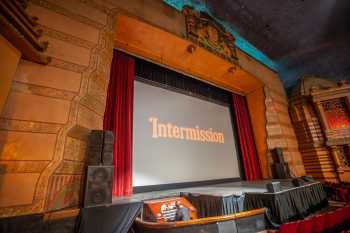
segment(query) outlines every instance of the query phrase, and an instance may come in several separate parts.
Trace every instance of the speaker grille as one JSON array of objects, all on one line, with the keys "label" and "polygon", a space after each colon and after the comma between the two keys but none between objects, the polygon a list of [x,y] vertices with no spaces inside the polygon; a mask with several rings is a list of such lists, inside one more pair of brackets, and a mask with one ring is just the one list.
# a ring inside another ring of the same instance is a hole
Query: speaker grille
[{"label": "speaker grille", "polygon": [[87,179],[85,192],[84,207],[88,207],[100,205],[109,204],[112,202],[112,188],[114,168],[113,166],[88,166],[87,175]]}]

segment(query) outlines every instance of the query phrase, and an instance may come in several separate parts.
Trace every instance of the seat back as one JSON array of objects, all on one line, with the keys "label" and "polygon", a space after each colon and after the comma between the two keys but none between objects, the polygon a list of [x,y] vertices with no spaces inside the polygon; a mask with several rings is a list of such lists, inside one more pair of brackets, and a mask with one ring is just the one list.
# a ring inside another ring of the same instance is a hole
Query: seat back
[{"label": "seat back", "polygon": [[295,221],[295,222],[286,223],[281,225],[279,231],[279,233],[298,233],[297,228],[298,230],[298,227],[299,221]]},{"label": "seat back", "polygon": [[350,204],[348,204],[343,208],[345,208],[344,213],[345,211],[344,215],[345,213],[344,220],[345,221],[350,221]]},{"label": "seat back", "polygon": [[314,233],[320,233],[324,231],[325,229],[325,214],[320,214],[322,215],[317,215],[312,218],[311,219],[311,232]]},{"label": "seat back", "polygon": [[307,219],[299,221],[299,222],[297,230],[298,233],[300,232],[301,233],[301,232],[304,233],[311,233],[311,219]]},{"label": "seat back", "polygon": [[336,224],[338,225],[342,224],[345,219],[345,211],[344,213],[345,207],[342,207],[338,209],[335,212]]},{"label": "seat back", "polygon": [[325,214],[325,228],[326,230],[330,230],[334,229],[337,224],[336,214],[335,211],[331,211]]}]

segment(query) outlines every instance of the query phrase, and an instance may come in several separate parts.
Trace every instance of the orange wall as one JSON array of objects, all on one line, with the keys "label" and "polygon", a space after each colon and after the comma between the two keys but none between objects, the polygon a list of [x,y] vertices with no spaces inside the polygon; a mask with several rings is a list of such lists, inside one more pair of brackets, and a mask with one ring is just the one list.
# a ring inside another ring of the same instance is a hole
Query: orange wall
[{"label": "orange wall", "polygon": [[266,112],[265,103],[265,96],[263,88],[258,88],[252,92],[247,95],[246,96],[249,111],[251,120],[251,122],[254,133],[255,142],[261,169],[263,178],[268,178],[270,175],[269,166],[266,155],[267,155],[267,146],[266,142],[267,138],[266,131],[266,121],[265,110]]},{"label": "orange wall", "polygon": [[[193,76],[193,77],[236,93],[246,94],[259,87],[263,86],[263,83],[252,75],[242,69],[238,66],[220,57],[215,55],[202,47],[196,46],[196,49],[192,54],[187,51],[188,46],[194,43],[134,18],[123,15],[118,15],[117,19],[115,43],[117,48],[132,54],[151,60],[156,63],[169,67],[183,73]],[[228,71],[231,67],[235,68],[234,73]]]},{"label": "orange wall", "polygon": [[21,56],[21,53],[14,47],[1,35],[0,36],[0,90],[0,115],[1,113],[3,108],[9,92],[14,74],[15,74],[18,63]]},{"label": "orange wall", "polygon": [[[111,12],[109,7],[89,1],[62,1],[45,0],[41,1],[29,1],[26,10],[29,15],[38,17],[38,23],[43,30],[41,41],[49,41],[48,49],[44,53],[52,58],[52,62],[47,65],[42,65],[21,59],[13,78],[12,82],[6,81],[6,91],[10,87],[0,119],[0,217],[53,211],[58,209],[78,207],[81,200],[81,189],[85,170],[86,142],[86,135],[92,129],[101,129],[102,125],[110,67],[113,50],[114,17]],[[0,66],[12,59],[10,55],[6,54],[4,59],[1,55]],[[5,51],[0,47],[1,54]],[[4,88],[2,82],[0,88]]]}]

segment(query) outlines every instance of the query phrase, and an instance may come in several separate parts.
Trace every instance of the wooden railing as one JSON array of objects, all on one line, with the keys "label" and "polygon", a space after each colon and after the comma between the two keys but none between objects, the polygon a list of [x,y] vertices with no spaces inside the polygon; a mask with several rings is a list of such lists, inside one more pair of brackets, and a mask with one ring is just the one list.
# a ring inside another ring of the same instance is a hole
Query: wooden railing
[{"label": "wooden railing", "polygon": [[139,218],[136,219],[136,224],[143,228],[154,229],[162,229],[175,228],[191,226],[196,225],[203,225],[218,222],[234,220],[248,217],[263,214],[265,213],[265,208],[260,208],[262,209],[258,209],[249,211],[242,212],[235,214],[220,216],[210,217],[204,218],[194,219],[187,221],[164,222],[161,223],[151,222],[144,221]]}]

